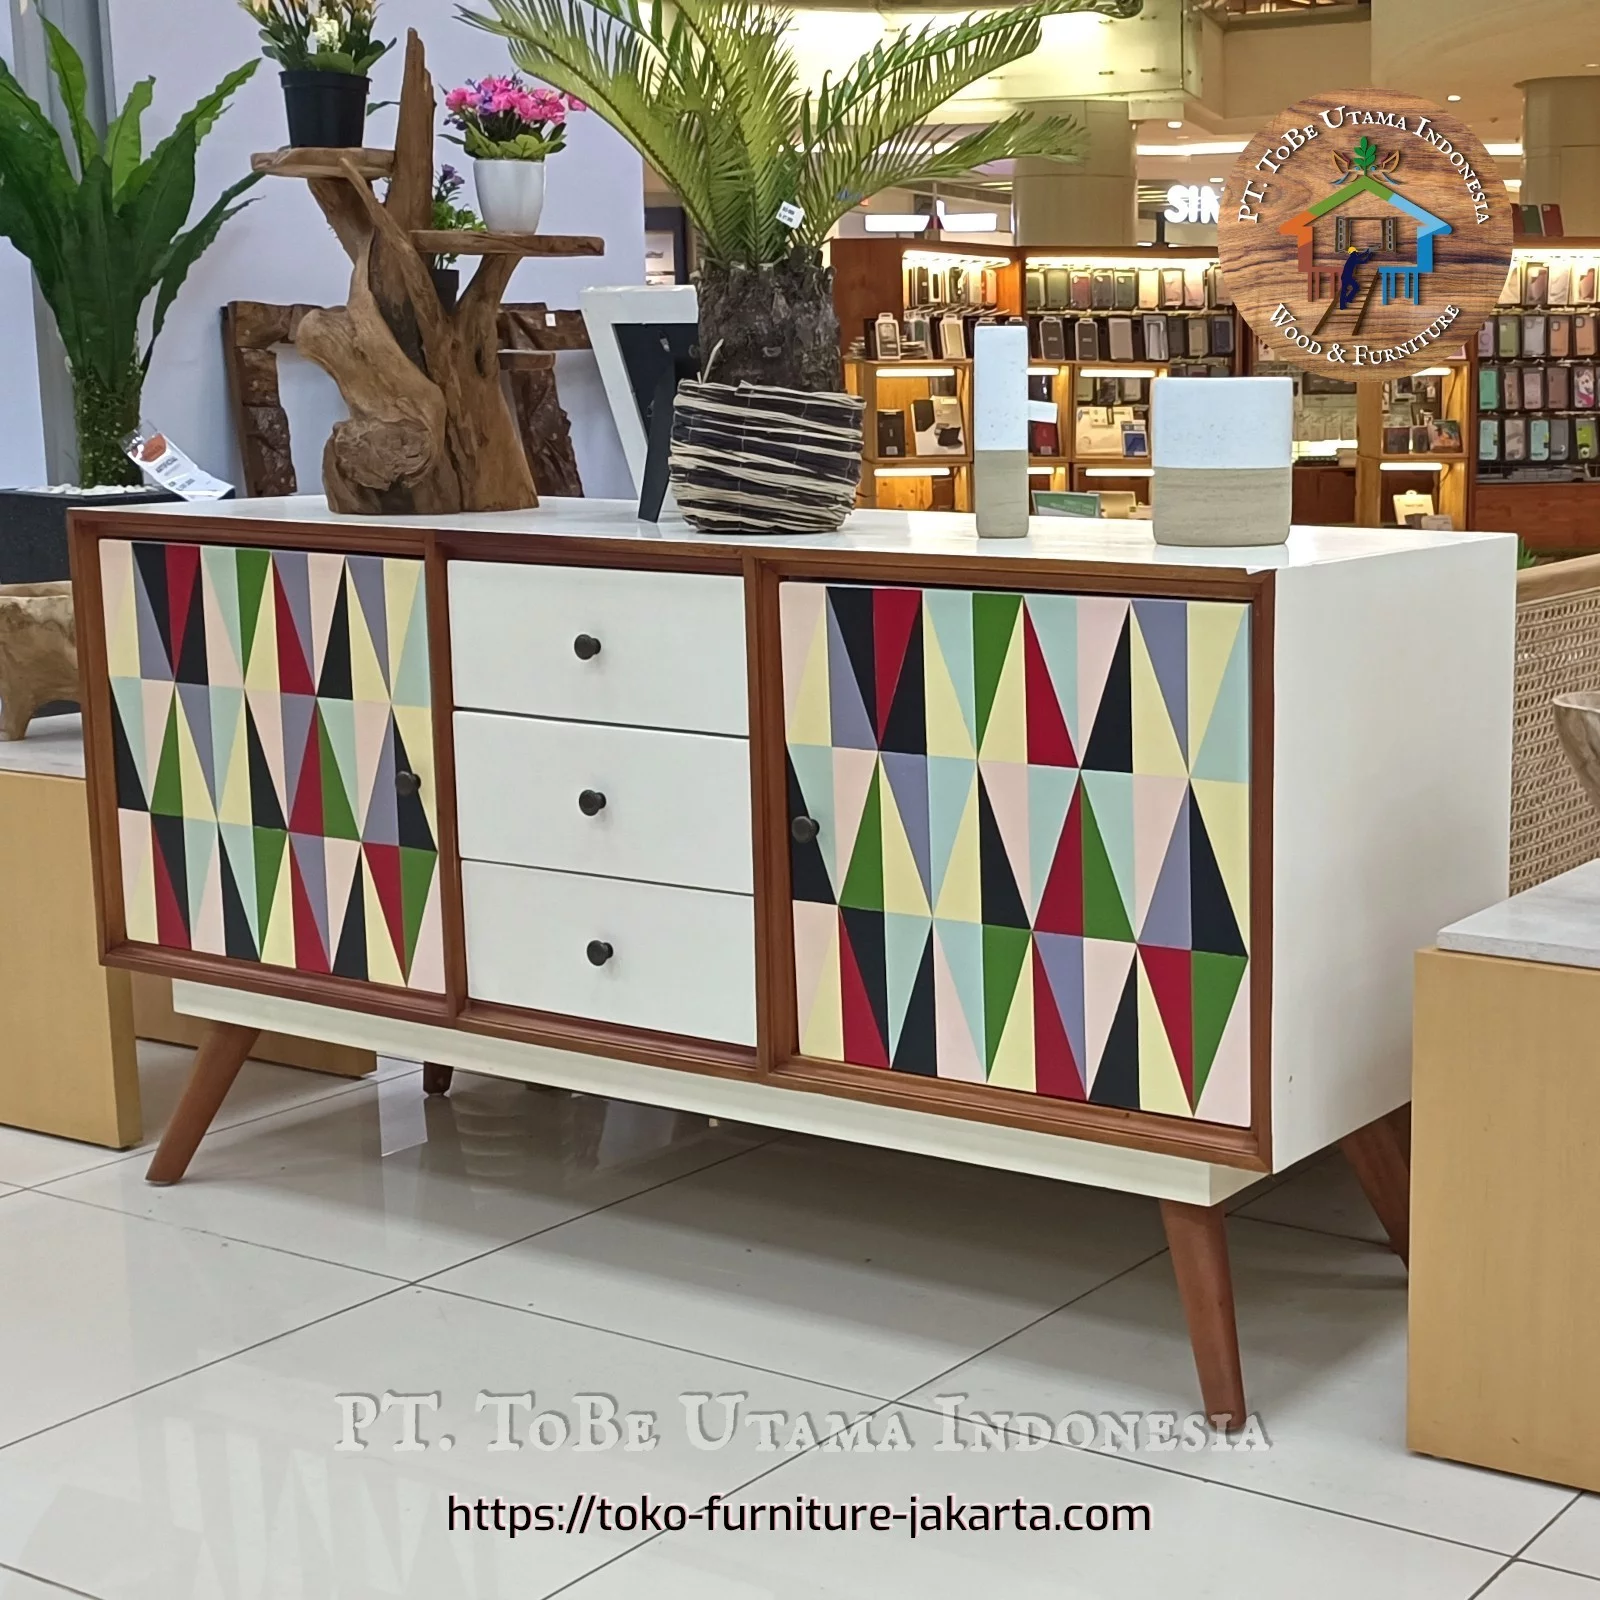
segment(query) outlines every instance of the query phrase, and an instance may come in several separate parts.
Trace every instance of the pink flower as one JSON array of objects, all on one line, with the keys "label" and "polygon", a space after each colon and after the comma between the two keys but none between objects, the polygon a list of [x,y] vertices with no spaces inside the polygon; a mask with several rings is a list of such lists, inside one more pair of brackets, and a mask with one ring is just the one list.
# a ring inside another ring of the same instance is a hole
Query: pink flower
[{"label": "pink flower", "polygon": [[585,112],[588,108],[585,102],[571,94],[563,96],[567,110],[574,112]]},{"label": "pink flower", "polygon": [[490,98],[486,108],[492,114],[517,111],[518,97],[515,91],[506,89],[496,91]]},{"label": "pink flower", "polygon": [[476,98],[472,90],[467,87],[459,87],[450,91],[447,95],[445,103],[448,110],[453,112],[460,111],[473,102]]}]

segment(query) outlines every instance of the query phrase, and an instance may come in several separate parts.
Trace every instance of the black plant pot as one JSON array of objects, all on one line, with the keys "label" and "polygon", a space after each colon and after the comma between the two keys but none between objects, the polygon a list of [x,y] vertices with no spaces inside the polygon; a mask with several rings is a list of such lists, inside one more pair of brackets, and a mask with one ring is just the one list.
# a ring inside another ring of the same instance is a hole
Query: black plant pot
[{"label": "black plant pot", "polygon": [[296,147],[333,148],[354,148],[363,145],[370,81],[367,77],[321,70],[287,70],[280,74],[285,100],[290,145]]},{"label": "black plant pot", "polygon": [[461,282],[460,268],[435,266],[430,269],[437,296],[443,310],[449,313],[454,312],[458,304]]}]

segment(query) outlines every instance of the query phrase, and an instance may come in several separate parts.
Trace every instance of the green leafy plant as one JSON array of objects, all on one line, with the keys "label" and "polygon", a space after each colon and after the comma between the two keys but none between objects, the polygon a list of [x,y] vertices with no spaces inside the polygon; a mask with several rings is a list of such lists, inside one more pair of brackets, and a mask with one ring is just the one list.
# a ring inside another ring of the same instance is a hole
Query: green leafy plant
[{"label": "green leafy plant", "polygon": [[261,26],[263,54],[287,70],[312,70],[363,76],[392,48],[393,41],[380,42],[372,38],[376,20],[376,0],[240,0],[240,4]]},{"label": "green leafy plant", "polygon": [[[436,231],[487,231],[484,222],[471,208],[456,204],[457,200],[464,188],[465,180],[456,168],[447,164],[441,168],[435,182],[432,205],[431,228]],[[455,265],[459,258],[457,253],[430,257],[430,266],[443,269]]]},{"label": "green leafy plant", "polygon": [[[887,188],[962,175],[996,160],[1031,154],[1081,160],[1087,136],[1073,119],[1017,113],[975,130],[940,120],[941,107],[962,90],[1037,49],[1046,17],[1087,10],[1118,18],[1138,14],[1143,0],[1048,0],[904,30],[814,88],[802,86],[788,36],[789,12],[749,0],[483,0],[486,10],[460,12],[467,22],[506,38],[516,66],[568,94],[578,96],[624,135],[675,189],[702,242],[702,347],[712,335],[731,340],[717,310],[717,278],[739,269],[771,268],[776,306],[832,294],[816,252],[834,224],[863,200]],[[770,380],[811,389],[843,387],[829,310],[802,341],[815,346],[815,361],[773,360]],[[758,311],[742,293],[728,311],[770,349],[775,327],[749,324]],[[736,382],[744,369],[737,362],[718,374]]]},{"label": "green leafy plant", "polygon": [[[73,380],[79,452],[79,480],[83,485],[138,484],[142,477],[119,443],[138,424],[140,397],[155,341],[191,267],[241,207],[234,202],[258,179],[254,173],[231,186],[191,227],[185,228],[195,196],[196,150],[235,92],[256,71],[255,61],[232,73],[188,112],[146,158],[142,153],[141,116],[152,102],[154,79],[137,82],[101,139],[87,114],[87,80],[82,61],[60,31],[45,21],[50,63],[70,125],[77,160],[75,171],[59,133],[0,60],[0,230],[30,262],[60,332]],[[150,343],[140,352],[140,313],[154,294]]]}]

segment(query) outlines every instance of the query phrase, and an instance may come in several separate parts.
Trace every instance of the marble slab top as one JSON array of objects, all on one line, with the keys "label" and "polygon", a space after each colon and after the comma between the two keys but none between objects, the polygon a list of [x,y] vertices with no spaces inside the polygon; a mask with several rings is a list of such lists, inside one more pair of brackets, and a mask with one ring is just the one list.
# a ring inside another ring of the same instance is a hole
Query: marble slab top
[{"label": "marble slab top", "polygon": [[1600,860],[1575,869],[1462,920],[1441,931],[1436,942],[1440,949],[1544,963],[1600,969]]},{"label": "marble slab top", "polygon": [[82,779],[86,776],[81,717],[75,714],[35,719],[23,740],[0,740],[0,773],[8,772]]}]

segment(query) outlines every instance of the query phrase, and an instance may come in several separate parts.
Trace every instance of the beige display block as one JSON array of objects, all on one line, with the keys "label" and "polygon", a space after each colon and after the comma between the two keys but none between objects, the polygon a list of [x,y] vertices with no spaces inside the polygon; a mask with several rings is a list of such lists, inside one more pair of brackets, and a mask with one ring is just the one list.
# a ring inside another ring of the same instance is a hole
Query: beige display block
[{"label": "beige display block", "polygon": [[1408,1444],[1421,1453],[1600,1491],[1600,1369],[1593,1360],[1600,1296],[1600,1074],[1595,1071],[1596,1040],[1600,1037],[1600,970],[1427,949],[1416,963]]}]

